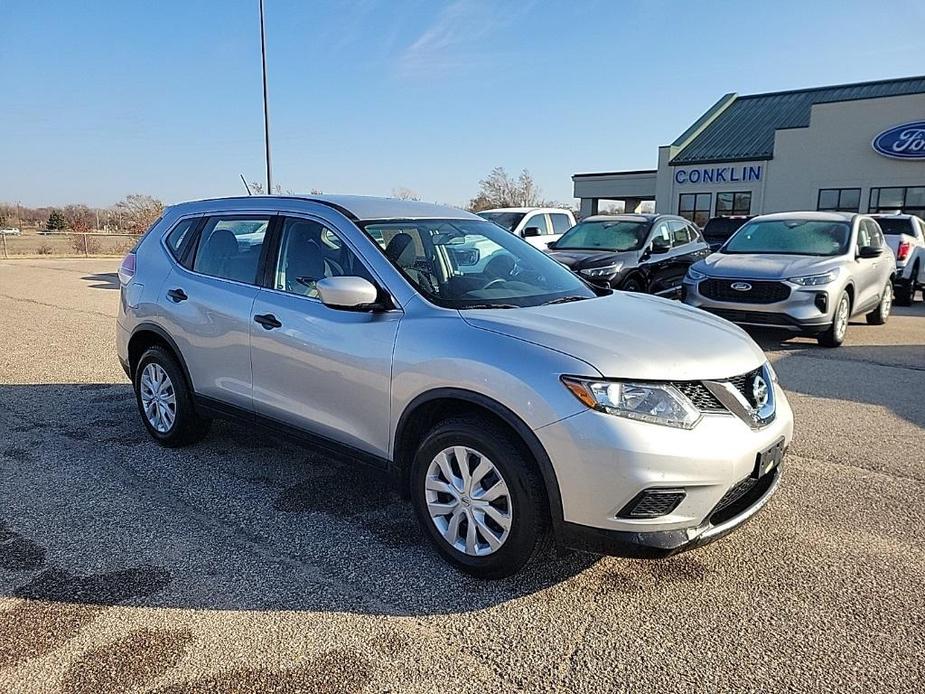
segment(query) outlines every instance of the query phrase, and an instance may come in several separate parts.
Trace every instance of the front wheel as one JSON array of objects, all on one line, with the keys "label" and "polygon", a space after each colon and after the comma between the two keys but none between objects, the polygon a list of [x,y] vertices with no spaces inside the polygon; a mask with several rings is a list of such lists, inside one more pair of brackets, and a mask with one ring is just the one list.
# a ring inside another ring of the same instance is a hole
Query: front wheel
[{"label": "front wheel", "polygon": [[544,486],[533,461],[511,432],[487,418],[471,416],[448,419],[437,425],[423,440],[413,460],[411,474],[412,499],[418,519],[439,553],[458,569],[480,578],[497,579],[512,575],[543,551],[547,543],[549,522]]},{"label": "front wheel", "polygon": [[867,323],[873,325],[881,325],[885,324],[890,314],[893,300],[893,286],[891,281],[888,281],[885,286],[882,292],[880,301],[876,309],[866,315]]},{"label": "front wheel", "polygon": [[641,283],[638,279],[634,278],[629,278],[620,286],[621,291],[638,293],[644,291]]},{"label": "front wheel", "polygon": [[847,291],[843,291],[839,297],[833,316],[833,321],[830,327],[826,331],[819,335],[817,339],[820,345],[832,348],[840,346],[844,340],[850,315],[850,298]]}]

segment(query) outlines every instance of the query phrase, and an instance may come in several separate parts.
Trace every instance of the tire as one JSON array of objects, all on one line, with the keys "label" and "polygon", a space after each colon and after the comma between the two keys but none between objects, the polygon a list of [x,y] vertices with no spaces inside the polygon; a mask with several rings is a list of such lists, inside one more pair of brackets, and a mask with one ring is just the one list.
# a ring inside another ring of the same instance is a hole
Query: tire
[{"label": "tire", "polygon": [[919,272],[919,262],[918,259],[912,269],[909,282],[898,284],[895,290],[895,304],[899,306],[909,306],[913,304],[916,287],[916,282]]},{"label": "tire", "polygon": [[621,291],[638,293],[643,291],[642,285],[637,278],[632,277],[623,282],[620,288]]},{"label": "tire", "polygon": [[[511,575],[545,552],[549,544],[549,515],[545,487],[538,471],[522,443],[509,431],[486,417],[463,416],[448,419],[438,424],[422,441],[414,457],[410,478],[412,500],[418,520],[439,553],[451,564],[465,573],[484,579],[500,579]],[[482,475],[474,489],[463,482],[460,459],[464,459],[471,473],[477,472],[486,460],[493,469]],[[486,491],[500,489],[506,492],[489,502],[479,499]],[[445,471],[447,466],[456,483],[451,493]],[[495,509],[490,515],[482,511],[486,503]],[[496,517],[506,521],[507,529],[495,521]],[[497,546],[487,541],[490,532]],[[470,527],[474,538],[470,546]],[[448,509],[446,514],[439,514],[440,509]],[[447,537],[456,539],[455,546]]]},{"label": "tire", "polygon": [[850,317],[850,298],[847,291],[842,291],[836,304],[836,308],[833,314],[833,322],[828,329],[817,337],[817,340],[820,345],[831,348],[839,347],[843,343],[847,328],[848,321]]},{"label": "tire", "polygon": [[876,309],[866,315],[867,323],[873,325],[882,325],[886,323],[889,317],[891,311],[893,300],[893,288],[892,281],[888,280],[881,294],[881,299]]},{"label": "tire", "polygon": [[[135,370],[133,382],[138,409],[148,433],[161,445],[167,447],[179,447],[196,443],[206,436],[211,425],[211,420],[200,416],[195,410],[191,393],[182,370],[173,355],[163,347],[156,345],[147,349],[141,357]],[[150,417],[145,406],[145,400],[152,401],[150,394],[154,392],[150,384],[158,385],[158,393]],[[162,380],[165,376],[167,383]]]}]

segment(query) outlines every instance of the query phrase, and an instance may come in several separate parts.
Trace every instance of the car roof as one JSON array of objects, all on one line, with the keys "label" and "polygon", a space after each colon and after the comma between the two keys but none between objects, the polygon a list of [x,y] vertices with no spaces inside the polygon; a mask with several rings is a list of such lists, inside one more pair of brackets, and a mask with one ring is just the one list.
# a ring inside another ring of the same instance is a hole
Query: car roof
[{"label": "car roof", "polygon": [[868,216],[878,219],[882,218],[887,219],[891,219],[910,220],[917,217],[917,215],[906,213],[872,213]]},{"label": "car roof", "polygon": [[202,206],[214,208],[217,203],[227,203],[229,210],[250,206],[256,203],[278,203],[282,204],[293,201],[303,201],[321,204],[337,210],[354,221],[362,221],[388,219],[466,219],[481,220],[478,216],[464,210],[452,206],[393,198],[355,195],[264,196],[236,196],[186,202],[172,206],[173,208]]},{"label": "car roof", "polygon": [[602,214],[585,217],[580,221],[643,221],[650,222],[660,218],[683,219],[682,217],[676,215],[672,215],[649,213],[626,213],[622,214]]},{"label": "car roof", "polygon": [[545,211],[568,212],[572,211],[565,208],[551,207],[509,207],[507,208],[495,208],[483,210],[478,213],[524,213],[536,211]]},{"label": "car roof", "polygon": [[791,212],[785,212],[766,214],[755,217],[752,221],[796,220],[814,221],[851,222],[859,213],[828,212],[812,211],[793,211]]}]

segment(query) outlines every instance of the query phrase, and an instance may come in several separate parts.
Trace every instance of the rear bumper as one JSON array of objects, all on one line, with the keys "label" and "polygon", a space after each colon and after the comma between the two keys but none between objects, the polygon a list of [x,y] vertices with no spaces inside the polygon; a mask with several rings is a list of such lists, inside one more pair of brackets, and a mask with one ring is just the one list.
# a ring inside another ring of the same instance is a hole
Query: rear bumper
[{"label": "rear bumper", "polygon": [[650,559],[662,558],[703,546],[721,538],[735,530],[753,518],[768,502],[779,486],[782,466],[778,466],[739,498],[721,508],[718,506],[702,524],[694,528],[644,532],[618,531],[592,527],[565,521],[559,529],[559,541],[565,546],[577,550],[615,556]]}]

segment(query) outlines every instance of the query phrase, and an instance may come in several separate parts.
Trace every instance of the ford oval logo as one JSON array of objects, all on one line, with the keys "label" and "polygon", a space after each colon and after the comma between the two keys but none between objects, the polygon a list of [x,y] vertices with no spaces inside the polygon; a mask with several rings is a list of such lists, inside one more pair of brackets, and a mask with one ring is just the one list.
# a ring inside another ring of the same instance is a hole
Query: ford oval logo
[{"label": "ford oval logo", "polygon": [[925,159],[925,121],[916,121],[895,126],[878,134],[872,142],[873,149],[883,156],[899,159]]},{"label": "ford oval logo", "polygon": [[752,290],[752,285],[746,282],[734,282],[729,286],[734,290],[742,292],[746,292]]}]

